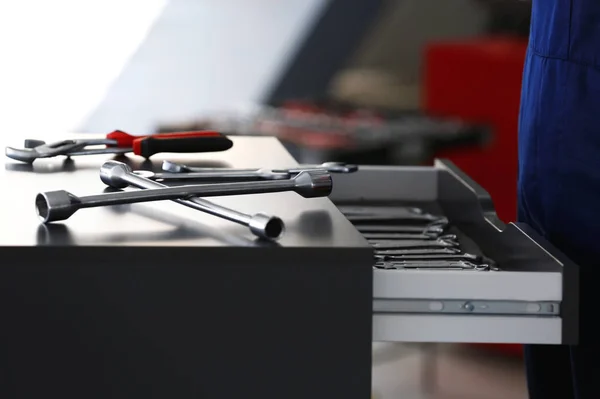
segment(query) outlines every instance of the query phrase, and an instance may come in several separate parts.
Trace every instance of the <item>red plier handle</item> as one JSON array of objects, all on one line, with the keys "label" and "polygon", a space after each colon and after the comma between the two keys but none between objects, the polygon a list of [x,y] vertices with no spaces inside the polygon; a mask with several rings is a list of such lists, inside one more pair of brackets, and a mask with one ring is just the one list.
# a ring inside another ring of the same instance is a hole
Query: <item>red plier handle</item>
[{"label": "red plier handle", "polygon": [[151,135],[137,136],[131,135],[120,130],[116,130],[106,135],[106,139],[117,141],[116,147],[125,148],[133,147],[136,140],[148,138],[170,138],[168,139],[181,138],[206,137],[224,137],[221,133],[213,131],[195,131],[185,132],[163,133]]},{"label": "red plier handle", "polygon": [[218,132],[211,131],[182,132],[158,134],[146,136],[133,136],[121,131],[116,131],[107,135],[107,139],[116,140],[118,148],[131,148],[131,151],[136,155],[148,158],[155,154],[162,153],[187,153],[216,152],[228,150],[234,145],[230,139]]}]

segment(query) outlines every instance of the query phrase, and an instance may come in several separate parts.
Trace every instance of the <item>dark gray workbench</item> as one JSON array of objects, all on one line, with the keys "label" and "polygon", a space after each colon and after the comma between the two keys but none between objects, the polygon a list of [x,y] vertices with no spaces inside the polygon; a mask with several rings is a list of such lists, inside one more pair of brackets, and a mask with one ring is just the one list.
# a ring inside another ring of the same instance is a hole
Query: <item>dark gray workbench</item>
[{"label": "dark gray workbench", "polygon": [[[79,211],[62,223],[42,227],[35,212],[34,199],[37,192],[64,189],[80,196],[102,192],[105,188],[98,176],[99,167],[108,156],[88,156],[65,162],[64,157],[37,160],[32,167],[6,159],[0,175],[3,190],[0,200],[0,297],[3,309],[0,366],[0,397],[123,398],[368,398],[370,387],[372,281],[371,248],[327,198],[305,199],[294,193],[284,193],[212,198],[216,202],[247,213],[266,212],[283,218],[288,232],[278,244],[265,244],[256,240],[245,227],[167,201]],[[234,137],[234,147],[223,153],[156,156],[149,163],[130,155],[129,162],[134,169],[159,170],[163,158],[197,165],[239,167],[292,167],[296,161],[272,138]],[[20,146],[20,141],[1,144]]]}]

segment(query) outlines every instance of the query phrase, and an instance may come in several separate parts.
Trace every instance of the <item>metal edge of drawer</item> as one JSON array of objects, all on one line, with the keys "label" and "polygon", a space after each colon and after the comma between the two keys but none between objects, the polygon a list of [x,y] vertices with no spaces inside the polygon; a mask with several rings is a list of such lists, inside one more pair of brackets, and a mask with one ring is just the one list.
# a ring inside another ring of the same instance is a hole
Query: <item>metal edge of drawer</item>
[{"label": "metal edge of drawer", "polygon": [[[525,224],[517,223],[505,224],[497,217],[491,197],[486,191],[448,160],[436,160],[434,166],[362,166],[357,176],[334,177],[334,190],[331,197],[333,202],[378,203],[408,201],[437,201],[446,216],[477,243],[486,255],[502,264],[502,272],[476,273],[453,271],[374,271],[374,301],[380,298],[423,299],[472,299],[531,301],[560,301],[560,317],[479,315],[405,314],[374,314],[374,340],[427,341],[428,332],[409,333],[419,324],[425,329],[434,328],[438,333],[429,340],[445,342],[504,342],[568,344],[578,343],[578,267]],[[457,326],[467,319],[477,332]],[[490,330],[490,326],[496,326],[500,329],[487,337],[481,335]],[[402,323],[417,323],[408,329]],[[464,333],[452,336],[452,331],[460,331]]]},{"label": "metal edge of drawer", "polygon": [[483,188],[451,162],[447,160],[435,160],[435,167],[440,171],[437,183],[438,200],[445,215],[468,236],[474,239],[484,253],[502,265],[502,270],[517,273],[525,271],[546,272],[553,271],[562,274],[561,329],[562,344],[577,344],[579,334],[579,267],[529,226],[523,223],[512,223],[504,224],[497,216],[491,196]]},{"label": "metal edge of drawer", "polygon": [[562,325],[564,321],[559,317],[539,317],[488,315],[484,316],[466,315],[395,314],[373,314],[373,342],[436,342],[459,343],[546,344],[556,345],[565,343]]}]

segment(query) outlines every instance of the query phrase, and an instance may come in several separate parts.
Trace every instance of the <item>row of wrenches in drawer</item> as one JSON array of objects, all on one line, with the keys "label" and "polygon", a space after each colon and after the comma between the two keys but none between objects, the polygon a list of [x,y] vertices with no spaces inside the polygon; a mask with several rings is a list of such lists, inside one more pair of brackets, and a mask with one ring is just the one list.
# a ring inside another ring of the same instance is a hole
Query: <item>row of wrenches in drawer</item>
[{"label": "row of wrenches in drawer", "polygon": [[378,269],[416,269],[441,270],[498,271],[497,265],[491,260],[479,255],[463,252],[457,235],[448,233],[450,225],[447,218],[428,213],[417,207],[396,207],[340,206],[339,208],[349,221],[353,223],[374,249],[375,263],[374,267]]}]

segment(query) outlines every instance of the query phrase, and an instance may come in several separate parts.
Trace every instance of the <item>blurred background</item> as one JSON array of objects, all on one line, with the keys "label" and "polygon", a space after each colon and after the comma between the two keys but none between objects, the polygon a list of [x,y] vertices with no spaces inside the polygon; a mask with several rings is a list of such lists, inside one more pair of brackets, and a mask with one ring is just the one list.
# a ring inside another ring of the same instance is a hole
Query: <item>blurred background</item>
[{"label": "blurred background", "polygon": [[[15,1],[5,0],[0,1],[0,122],[5,132],[24,132],[39,137],[52,132],[79,132],[103,135],[118,128],[133,134],[214,128],[233,135],[277,135],[300,162],[346,161],[363,164],[428,165],[436,157],[449,158],[492,194],[499,216],[508,223],[516,218],[517,124],[521,77],[529,30],[530,2],[507,0],[92,0]],[[374,344],[373,390],[376,398],[454,398],[509,399],[526,397],[520,346],[387,345]]]}]

